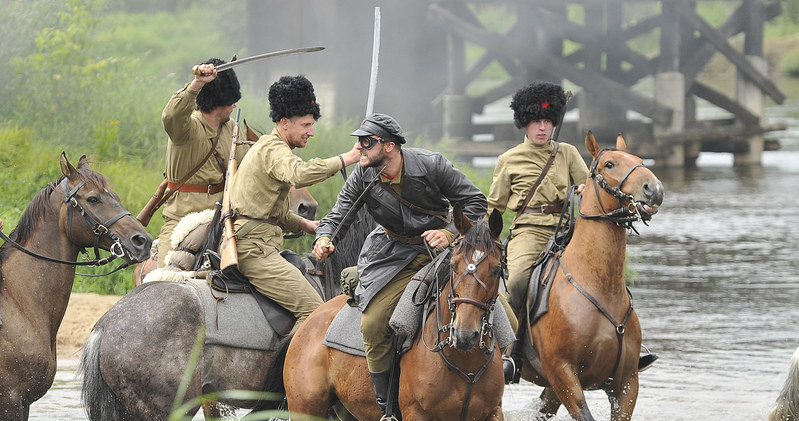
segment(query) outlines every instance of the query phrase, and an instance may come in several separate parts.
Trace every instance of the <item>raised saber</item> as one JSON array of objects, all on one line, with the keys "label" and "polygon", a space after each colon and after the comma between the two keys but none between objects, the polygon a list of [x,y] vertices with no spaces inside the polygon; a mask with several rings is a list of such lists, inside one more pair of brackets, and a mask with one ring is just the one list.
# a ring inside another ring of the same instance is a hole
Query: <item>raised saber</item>
[{"label": "raised saber", "polygon": [[[215,71],[220,72],[242,64],[269,58],[287,55],[320,51],[325,49],[325,47],[319,46],[308,47],[289,49],[265,53],[231,61],[215,67]],[[201,75],[199,68],[200,65],[195,65],[192,69],[192,73],[196,75]]]},{"label": "raised saber", "polygon": [[377,80],[380,44],[380,23],[381,25],[380,7],[375,7],[374,37],[373,41],[372,62],[366,112],[366,116],[373,114],[374,102]]}]

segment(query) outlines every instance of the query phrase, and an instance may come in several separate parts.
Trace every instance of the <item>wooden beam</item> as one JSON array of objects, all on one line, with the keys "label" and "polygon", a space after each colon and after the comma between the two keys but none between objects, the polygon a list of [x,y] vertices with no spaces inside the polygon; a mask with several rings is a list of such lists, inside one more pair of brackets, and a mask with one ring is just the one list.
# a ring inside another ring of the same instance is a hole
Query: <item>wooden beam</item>
[{"label": "wooden beam", "polygon": [[696,29],[712,44],[746,76],[766,94],[779,104],[784,102],[785,96],[767,76],[763,74],[749,62],[747,58],[732,47],[727,40],[701,18],[695,11],[677,7],[673,9],[684,19]]},{"label": "wooden beam", "polygon": [[534,50],[522,56],[515,50],[499,35],[469,24],[442,7],[432,3],[428,10],[429,19],[449,31],[457,34],[463,38],[510,58],[515,58],[530,67],[542,71],[546,70],[559,75],[625,109],[632,109],[650,118],[659,124],[668,126],[671,121],[673,110],[652,99],[631,91],[621,84],[599,74],[581,69],[564,58],[550,54],[544,51]]},{"label": "wooden beam", "polygon": [[723,109],[732,113],[739,120],[745,124],[758,124],[760,120],[759,118],[737,102],[729,98],[725,95],[704,84],[697,81],[691,87],[687,93],[698,96]]}]

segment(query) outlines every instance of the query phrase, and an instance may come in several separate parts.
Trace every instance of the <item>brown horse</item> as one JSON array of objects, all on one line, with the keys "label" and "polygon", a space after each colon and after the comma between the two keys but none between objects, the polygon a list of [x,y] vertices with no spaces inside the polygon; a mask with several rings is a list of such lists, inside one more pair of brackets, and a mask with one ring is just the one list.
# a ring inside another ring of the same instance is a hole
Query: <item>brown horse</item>
[{"label": "brown horse", "polygon": [[[502,272],[502,246],[498,239],[502,229],[502,220],[499,213],[492,214],[488,222],[480,221],[473,226],[456,205],[455,219],[460,235],[451,259],[453,274],[438,298],[431,301],[428,313],[435,312],[426,319],[421,336],[400,359],[399,404],[403,418],[411,420],[441,420],[464,419],[474,420],[503,419],[501,402],[504,386],[500,351],[487,327],[496,301]],[[283,377],[289,412],[296,414],[307,414],[323,418],[338,399],[356,419],[380,420],[382,414],[376,402],[365,358],[348,354],[323,345],[322,341],[333,318],[345,304],[346,296],[341,295],[322,305],[302,325],[291,340],[286,352]]]},{"label": "brown horse", "polygon": [[[290,210],[294,213],[307,219],[314,220],[318,207],[318,202],[314,199],[307,187],[297,188],[291,187],[288,195]],[[158,256],[152,255],[149,259],[137,265],[134,271],[134,286],[139,286],[146,275],[157,268],[157,260]],[[301,232],[296,234],[287,233],[285,238],[295,238],[303,234]]]},{"label": "brown horse", "polygon": [[640,325],[625,284],[626,228],[639,219],[648,220],[658,209],[664,196],[662,184],[650,170],[644,167],[640,158],[625,152],[626,144],[621,135],[617,139],[615,149],[601,149],[590,131],[586,138],[586,145],[593,158],[571,241],[562,253],[553,257],[555,274],[549,297],[549,311],[529,328],[526,339],[535,346],[531,353],[526,352],[521,377],[545,387],[541,395],[540,418],[547,419],[555,414],[562,403],[575,420],[594,420],[585,401],[584,390],[603,389],[611,402],[611,420],[631,420],[638,393],[638,358],[641,342]]},{"label": "brown horse", "polygon": [[0,419],[16,421],[28,419],[30,405],[44,395],[53,383],[56,370],[56,334],[66,310],[74,280],[77,256],[83,248],[98,247],[111,251],[112,256],[96,263],[103,263],[122,256],[127,262],[142,261],[148,257],[152,238],[135,218],[121,206],[118,194],[113,192],[106,177],[90,168],[85,156],[80,158],[77,168],[73,167],[62,152],[60,160],[63,177],[57,182],[48,184],[29,204],[9,238],[14,243],[6,242],[0,249],[0,269],[2,276],[0,283],[0,314],[2,318],[0,329]]}]

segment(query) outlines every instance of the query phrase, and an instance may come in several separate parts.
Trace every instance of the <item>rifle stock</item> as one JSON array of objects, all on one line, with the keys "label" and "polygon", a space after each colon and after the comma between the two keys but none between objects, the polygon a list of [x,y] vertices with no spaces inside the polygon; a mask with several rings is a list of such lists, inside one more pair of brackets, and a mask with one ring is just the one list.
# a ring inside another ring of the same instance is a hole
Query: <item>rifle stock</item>
[{"label": "rifle stock", "polygon": [[239,133],[239,125],[240,109],[237,109],[236,117],[232,137],[232,142],[225,180],[221,214],[224,225],[223,234],[219,248],[219,253],[221,261],[220,268],[224,273],[238,268],[238,262],[235,233],[231,216],[231,211],[229,190],[231,179],[237,170],[236,153],[237,144]]},{"label": "rifle stock", "polygon": [[145,228],[149,223],[156,210],[162,205],[165,200],[164,196],[168,183],[168,182],[165,178],[158,187],[155,192],[136,217]]}]

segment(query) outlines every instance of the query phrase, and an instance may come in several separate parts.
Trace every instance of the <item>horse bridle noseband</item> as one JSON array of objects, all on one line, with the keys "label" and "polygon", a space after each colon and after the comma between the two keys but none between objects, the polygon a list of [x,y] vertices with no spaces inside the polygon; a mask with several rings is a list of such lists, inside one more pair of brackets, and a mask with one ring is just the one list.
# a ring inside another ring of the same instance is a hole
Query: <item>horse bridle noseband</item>
[{"label": "horse bridle noseband", "polygon": [[[603,213],[598,215],[587,215],[578,210],[580,216],[586,219],[593,220],[608,220],[621,227],[633,230],[638,233],[632,224],[640,219],[646,225],[649,218],[642,215],[638,206],[633,196],[622,191],[622,185],[635,169],[642,167],[646,167],[642,164],[637,164],[631,167],[623,177],[619,180],[618,187],[611,186],[603,176],[598,172],[597,168],[601,155],[608,151],[614,151],[617,149],[603,149],[592,162],[590,169],[590,176],[594,184],[594,189],[598,202]],[[599,192],[600,187],[606,192],[616,198],[617,204],[617,208],[609,212],[605,211]],[[622,201],[627,201],[627,206],[622,205]]]},{"label": "horse bridle noseband", "polygon": [[[26,248],[11,239],[0,231],[0,237],[19,250],[33,257],[54,263],[81,266],[101,266],[109,263],[118,257],[124,257],[125,253],[118,236],[110,231],[110,227],[122,218],[132,214],[126,210],[121,212],[104,223],[100,223],[78,203],[75,195],[86,182],[81,180],[73,189],[69,188],[68,179],[64,178],[59,185],[63,189],[64,196],[63,203],[68,204],[67,237],[74,244],[71,233],[73,209],[77,209],[94,233],[93,247],[95,256],[93,260],[87,261],[67,261],[41,255]],[[114,242],[109,249],[111,255],[104,258],[99,258],[99,240],[103,235],[107,235]],[[127,262],[111,272],[103,274],[86,274],[78,273],[79,275],[92,277],[103,276],[113,273],[128,266]],[[88,258],[88,252],[82,246],[79,252]]]}]

